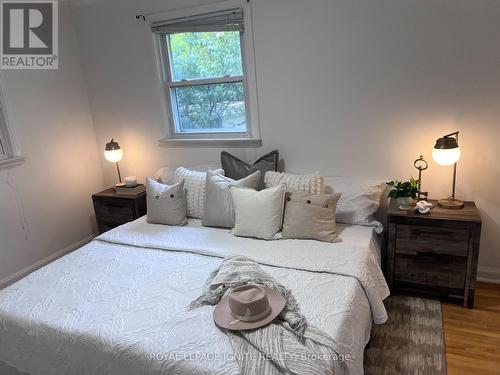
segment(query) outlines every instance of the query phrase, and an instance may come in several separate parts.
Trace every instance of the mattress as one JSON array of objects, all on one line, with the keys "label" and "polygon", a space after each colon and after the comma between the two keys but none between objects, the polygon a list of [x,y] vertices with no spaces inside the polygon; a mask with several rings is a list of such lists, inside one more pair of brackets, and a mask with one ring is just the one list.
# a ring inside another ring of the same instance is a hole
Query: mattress
[{"label": "mattress", "polygon": [[380,257],[377,237],[370,227],[339,225],[338,230],[342,242],[330,244],[304,240],[266,241],[233,237],[228,230],[202,227],[199,220],[191,220],[186,227],[171,227],[149,224],[142,218],[104,234],[85,246],[53,262],[0,292],[0,360],[17,369],[34,375],[75,374],[239,374],[239,369],[228,340],[211,321],[213,307],[208,306],[188,311],[188,304],[200,295],[202,286],[209,274],[225,256],[236,254],[249,255],[258,261],[264,269],[292,291],[309,323],[327,332],[337,343],[337,349],[349,374],[363,374],[363,350],[369,339],[373,318],[379,323],[384,322],[384,308],[378,303],[389,294],[377,261]]}]

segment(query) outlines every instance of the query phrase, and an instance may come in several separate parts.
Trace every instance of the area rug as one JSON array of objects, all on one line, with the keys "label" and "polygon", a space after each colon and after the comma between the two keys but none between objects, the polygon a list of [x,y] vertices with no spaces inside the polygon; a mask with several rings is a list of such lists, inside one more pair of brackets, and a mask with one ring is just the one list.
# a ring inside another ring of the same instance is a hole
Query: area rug
[{"label": "area rug", "polygon": [[446,364],[441,305],[439,301],[403,296],[391,296],[385,302],[388,313],[388,321],[382,325],[374,325],[370,344],[365,353],[365,375],[446,375]]}]

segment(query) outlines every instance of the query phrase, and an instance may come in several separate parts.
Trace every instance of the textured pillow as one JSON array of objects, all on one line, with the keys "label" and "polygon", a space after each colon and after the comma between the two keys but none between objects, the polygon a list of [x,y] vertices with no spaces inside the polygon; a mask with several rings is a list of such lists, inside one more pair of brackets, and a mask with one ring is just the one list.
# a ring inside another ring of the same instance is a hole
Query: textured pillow
[{"label": "textured pillow", "polygon": [[165,224],[174,226],[179,225],[183,225],[187,223],[186,210],[186,198],[184,188],[184,180],[174,185],[164,185],[148,177],[147,176],[146,182],[147,204],[147,222],[152,223]]},{"label": "textured pillow", "polygon": [[313,194],[320,194],[324,193],[324,177],[317,172],[310,174],[301,175],[297,174],[293,174],[270,171],[265,173],[264,184],[266,188],[285,183],[289,192],[296,192],[301,191]]},{"label": "textured pillow", "polygon": [[264,176],[267,171],[278,171],[279,152],[275,150],[263,156],[251,165],[244,162],[227,152],[223,151],[221,153],[221,163],[227,177],[238,180],[251,174],[258,170],[261,171],[261,180],[259,184],[259,189],[264,188]]},{"label": "textured pillow", "polygon": [[293,193],[287,193],[282,233],[284,239],[312,239],[327,242],[335,242],[339,241],[336,232],[335,216],[337,203],[341,195],[340,193],[326,194],[310,194],[306,192],[297,192]]},{"label": "textured pillow", "polygon": [[[185,182],[185,186],[187,202],[187,216],[194,218],[203,218],[205,209],[206,189],[206,172],[196,171],[182,167],[176,168],[175,178],[177,182],[184,180]],[[224,174],[222,168],[214,171],[215,173]]]},{"label": "textured pillow", "polygon": [[235,224],[231,234],[236,236],[251,237],[266,239],[275,239],[281,228],[285,194],[286,188],[285,184],[259,191],[235,186],[231,187],[230,190],[232,196],[235,209]]},{"label": "textured pillow", "polygon": [[161,168],[155,173],[154,178],[157,182],[164,184],[175,184],[176,180],[175,179],[175,174],[176,168],[174,167],[167,166]]},{"label": "textured pillow", "polygon": [[230,186],[236,186],[245,187],[253,189],[257,189],[260,181],[260,171],[257,171],[251,175],[237,181],[216,173],[208,171],[206,181],[206,203],[204,217],[202,223],[205,226],[225,227],[234,228],[234,207],[230,191]]},{"label": "textured pillow", "polygon": [[383,232],[383,225],[375,219],[375,215],[380,205],[380,198],[387,185],[383,182],[364,180],[336,177],[325,177],[325,193],[338,192],[343,193],[337,205],[336,218],[337,222],[349,224],[355,224],[375,227],[377,233]]}]

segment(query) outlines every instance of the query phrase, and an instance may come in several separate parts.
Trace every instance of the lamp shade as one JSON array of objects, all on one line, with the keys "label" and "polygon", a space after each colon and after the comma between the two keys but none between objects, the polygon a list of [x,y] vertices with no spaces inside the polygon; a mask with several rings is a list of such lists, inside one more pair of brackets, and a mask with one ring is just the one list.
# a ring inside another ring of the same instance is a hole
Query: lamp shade
[{"label": "lamp shade", "polygon": [[456,139],[451,137],[444,137],[437,140],[432,152],[433,159],[439,164],[445,166],[453,165],[459,160],[461,155],[461,151]]},{"label": "lamp shade", "polygon": [[119,144],[112,139],[109,143],[106,144],[104,154],[106,159],[111,162],[118,162],[122,159],[123,155],[123,151],[120,147]]}]

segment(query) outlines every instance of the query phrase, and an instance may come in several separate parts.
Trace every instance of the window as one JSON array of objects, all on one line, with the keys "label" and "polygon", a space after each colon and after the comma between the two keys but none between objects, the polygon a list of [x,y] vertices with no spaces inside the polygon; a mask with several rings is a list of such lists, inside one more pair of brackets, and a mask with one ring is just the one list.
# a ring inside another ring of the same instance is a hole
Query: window
[{"label": "window", "polygon": [[10,150],[8,149],[8,145],[6,131],[6,125],[4,119],[3,112],[1,109],[1,103],[0,105],[0,160],[4,160],[8,158],[10,155]]},{"label": "window", "polygon": [[259,135],[256,115],[252,116],[247,71],[248,60],[244,59],[248,54],[245,46],[248,41],[244,28],[244,12],[242,8],[234,8],[175,18],[152,23],[152,30],[156,33],[160,51],[166,102],[170,126],[169,139],[173,140],[254,139]]},{"label": "window", "polygon": [[22,162],[24,159],[20,154],[18,150],[14,141],[14,136],[12,130],[9,125],[11,125],[9,120],[10,118],[6,106],[6,102],[5,97],[2,86],[0,81],[0,167],[11,166]]}]

